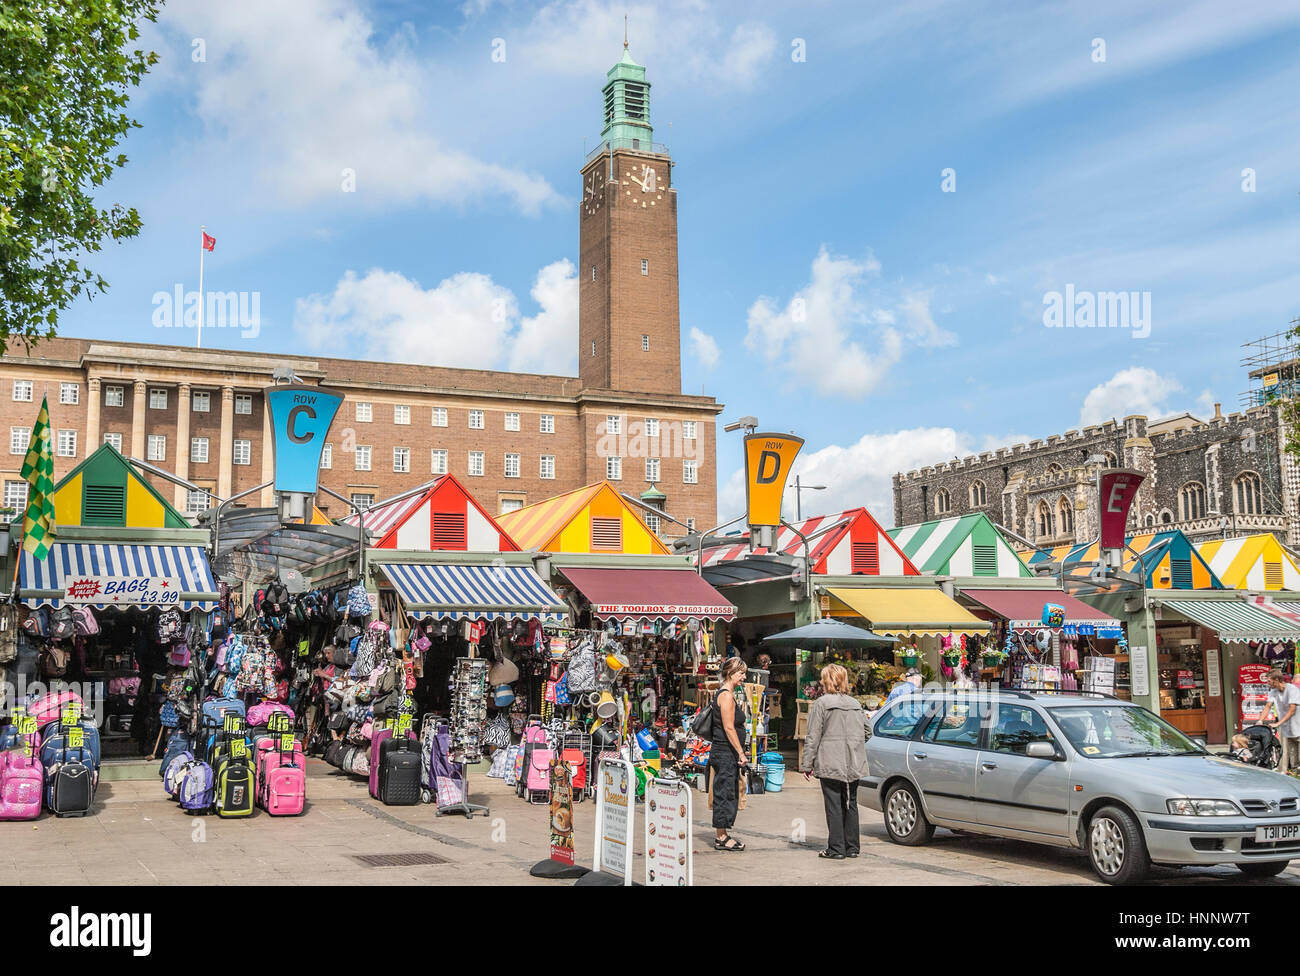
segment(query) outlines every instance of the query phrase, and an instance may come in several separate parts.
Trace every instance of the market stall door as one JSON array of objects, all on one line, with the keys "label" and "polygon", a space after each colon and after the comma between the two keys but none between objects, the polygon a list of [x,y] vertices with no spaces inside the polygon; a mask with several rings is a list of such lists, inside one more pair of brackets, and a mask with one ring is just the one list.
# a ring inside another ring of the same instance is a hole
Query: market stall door
[{"label": "market stall door", "polygon": [[1228,724],[1223,693],[1221,649],[1217,633],[1202,627],[1201,632],[1203,663],[1203,673],[1205,685],[1206,739],[1208,744],[1226,744],[1228,740],[1227,732]]},{"label": "market stall door", "polygon": [[978,823],[1062,839],[1069,834],[1070,785],[1067,764],[1057,760],[1026,757],[1024,753],[1028,743],[1037,741],[1054,742],[1041,714],[1033,709],[1000,702],[989,736],[988,749],[979,753],[975,792]]},{"label": "market stall door", "polygon": [[925,807],[931,819],[969,823],[976,823],[973,799],[976,775],[975,770],[980,731],[979,711],[971,703],[947,702],[942,713],[932,718],[921,740],[910,743],[908,754],[908,770],[922,794]]}]

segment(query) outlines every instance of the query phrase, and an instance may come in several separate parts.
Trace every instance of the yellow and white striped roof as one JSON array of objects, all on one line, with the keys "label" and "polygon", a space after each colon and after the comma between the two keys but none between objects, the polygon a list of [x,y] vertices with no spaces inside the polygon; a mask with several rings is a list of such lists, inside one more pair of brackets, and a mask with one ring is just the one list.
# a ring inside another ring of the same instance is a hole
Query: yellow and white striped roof
[{"label": "yellow and white striped roof", "polygon": [[1300,569],[1272,534],[1264,533],[1244,537],[1200,543],[1195,547],[1226,587],[1258,591],[1285,590],[1300,590]]}]

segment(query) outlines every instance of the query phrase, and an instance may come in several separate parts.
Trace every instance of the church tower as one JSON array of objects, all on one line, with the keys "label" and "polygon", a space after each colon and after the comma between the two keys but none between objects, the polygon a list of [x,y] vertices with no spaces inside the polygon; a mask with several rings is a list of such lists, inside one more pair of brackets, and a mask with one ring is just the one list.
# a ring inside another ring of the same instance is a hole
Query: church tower
[{"label": "church tower", "polygon": [[581,171],[579,293],[579,376],[585,388],[675,395],[681,392],[676,193],[671,181],[671,160],[666,147],[653,142],[646,68],[632,60],[625,40],[622,58],[606,73],[602,144],[587,156]]}]

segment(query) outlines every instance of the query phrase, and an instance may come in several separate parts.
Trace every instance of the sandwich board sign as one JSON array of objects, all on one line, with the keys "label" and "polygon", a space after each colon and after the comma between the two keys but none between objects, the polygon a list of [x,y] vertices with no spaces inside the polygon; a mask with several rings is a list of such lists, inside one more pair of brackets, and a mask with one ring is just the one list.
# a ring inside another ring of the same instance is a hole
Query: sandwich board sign
[{"label": "sandwich board sign", "polygon": [[621,878],[625,886],[631,886],[635,817],[635,773],[631,763],[621,759],[604,759],[599,763],[598,772],[594,864],[596,870]]}]

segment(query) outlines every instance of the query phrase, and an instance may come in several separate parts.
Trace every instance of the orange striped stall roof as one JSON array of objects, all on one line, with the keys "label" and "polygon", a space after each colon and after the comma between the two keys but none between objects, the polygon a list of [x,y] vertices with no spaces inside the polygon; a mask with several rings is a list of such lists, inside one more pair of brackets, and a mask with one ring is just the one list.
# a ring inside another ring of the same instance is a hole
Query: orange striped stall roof
[{"label": "orange striped stall roof", "polygon": [[[1223,589],[1223,585],[1210,567],[1180,530],[1164,530],[1139,534],[1126,539],[1126,544],[1140,555],[1146,570],[1148,586],[1161,589],[1186,587],[1175,587],[1172,580],[1171,559],[1186,560],[1190,565],[1192,589]],[[1030,566],[1048,561],[1060,562],[1064,564],[1095,563],[1100,557],[1100,544],[1096,542],[1089,545],[1061,546],[1021,555]],[[1130,573],[1138,567],[1138,557],[1126,548],[1124,555],[1123,570]]]},{"label": "orange striped stall roof", "polygon": [[560,552],[592,552],[589,526],[578,532],[565,532],[586,512],[598,507],[601,516],[619,518],[623,527],[623,552],[666,555],[671,552],[646,525],[640,513],[624,499],[616,487],[607,481],[601,481],[499,516],[496,522],[525,550]]}]

